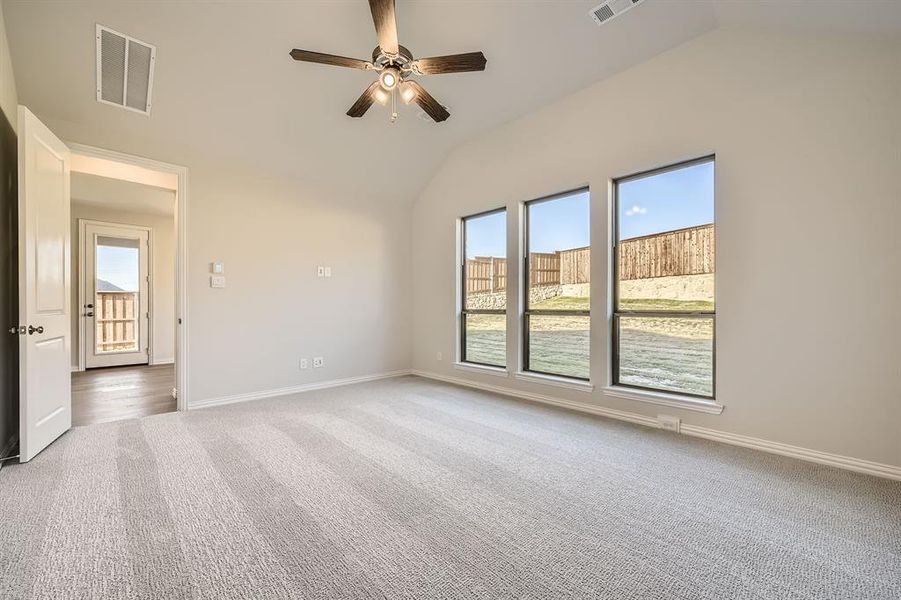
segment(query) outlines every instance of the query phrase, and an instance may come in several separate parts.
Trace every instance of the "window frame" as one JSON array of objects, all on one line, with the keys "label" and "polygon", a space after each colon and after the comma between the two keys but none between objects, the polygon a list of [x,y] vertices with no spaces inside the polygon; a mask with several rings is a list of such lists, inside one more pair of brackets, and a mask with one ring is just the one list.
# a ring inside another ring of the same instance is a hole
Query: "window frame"
[{"label": "window frame", "polygon": [[[613,179],[612,192],[613,209],[611,267],[612,278],[611,349],[611,386],[699,399],[716,402],[716,307],[716,286],[714,283],[714,311],[649,311],[621,310],[619,306],[619,220],[619,196],[620,184],[650,177],[706,163],[714,163],[714,232],[716,232],[716,154],[709,155],[687,160]],[[625,317],[692,318],[710,319],[712,324],[711,353],[711,383],[712,393],[707,395],[678,390],[656,388],[621,382],[619,377],[620,373],[620,334],[619,319]]]},{"label": "window frame", "polygon": [[[591,327],[591,319],[590,302],[588,310],[568,310],[530,309],[529,304],[530,278],[530,266],[529,262],[530,248],[530,206],[556,200],[581,193],[587,193],[589,200],[589,232],[590,230],[591,198],[590,186],[584,186],[523,202],[522,219],[523,253],[521,265],[522,293],[521,342],[521,372],[581,382],[590,382],[591,358],[591,350],[589,341],[589,377],[580,377],[530,369],[530,347],[529,324],[530,316],[569,316],[588,317],[589,323],[589,332]],[[589,250],[593,249],[589,238]]]},{"label": "window frame", "polygon": [[[507,369],[507,359],[505,354],[504,365],[500,365],[470,360],[466,358],[466,321],[467,315],[489,314],[506,316],[509,302],[505,302],[505,309],[467,309],[466,298],[467,283],[466,270],[466,243],[467,221],[473,219],[489,216],[498,213],[505,213],[505,220],[504,240],[506,249],[508,235],[506,206],[465,216],[460,218],[460,247],[458,259],[460,290],[459,303],[459,341],[460,345],[458,361],[462,364],[495,369]],[[509,274],[509,257],[505,255],[504,259],[507,263],[507,269]],[[505,342],[509,338],[505,323]]]}]

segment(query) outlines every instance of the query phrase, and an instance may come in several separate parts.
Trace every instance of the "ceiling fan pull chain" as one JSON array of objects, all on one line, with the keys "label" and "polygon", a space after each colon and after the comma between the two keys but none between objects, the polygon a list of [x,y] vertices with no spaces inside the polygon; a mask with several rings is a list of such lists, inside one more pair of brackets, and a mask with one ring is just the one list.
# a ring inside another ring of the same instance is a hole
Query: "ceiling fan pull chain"
[{"label": "ceiling fan pull chain", "polygon": [[396,102],[397,90],[398,86],[396,84],[391,92],[391,96],[392,112],[390,120],[390,123],[395,123],[398,117]]}]

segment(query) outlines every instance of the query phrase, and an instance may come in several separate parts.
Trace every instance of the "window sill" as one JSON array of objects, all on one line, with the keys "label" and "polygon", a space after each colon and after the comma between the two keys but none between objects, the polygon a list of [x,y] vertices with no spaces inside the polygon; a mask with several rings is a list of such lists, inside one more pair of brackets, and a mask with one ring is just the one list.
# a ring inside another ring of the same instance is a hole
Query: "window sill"
[{"label": "window sill", "polygon": [[593,392],[594,386],[589,382],[565,377],[526,372],[518,372],[514,374],[515,379],[536,383],[586,392]]},{"label": "window sill", "polygon": [[603,394],[608,396],[638,401],[658,405],[712,414],[721,414],[725,407],[713,400],[692,397],[669,393],[634,389],[620,386],[609,386],[602,389]]},{"label": "window sill", "polygon": [[473,373],[484,374],[501,377],[508,377],[509,374],[506,368],[475,364],[474,363],[454,362],[454,368],[456,369]]}]

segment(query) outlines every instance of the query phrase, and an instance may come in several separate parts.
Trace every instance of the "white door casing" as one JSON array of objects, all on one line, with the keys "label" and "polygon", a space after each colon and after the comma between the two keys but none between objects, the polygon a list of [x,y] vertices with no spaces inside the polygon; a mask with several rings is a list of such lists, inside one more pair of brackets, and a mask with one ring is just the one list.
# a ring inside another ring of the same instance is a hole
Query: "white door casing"
[{"label": "white door casing", "polygon": [[71,427],[71,393],[70,370],[71,342],[70,196],[69,177],[70,157],[68,148],[24,106],[18,106],[19,261],[20,327],[25,329],[20,336],[20,462],[28,461]]},{"label": "white door casing", "polygon": [[[99,222],[81,219],[79,223],[80,304],[78,317],[81,321],[80,328],[81,356],[80,365],[84,368],[90,368],[142,364],[149,363],[149,336],[151,315],[150,270],[151,230],[146,227]],[[97,325],[105,311],[98,301],[96,290],[97,277],[97,241],[105,238],[133,242],[138,251],[138,291],[134,330],[136,346],[135,350],[122,350],[98,351],[96,343]]]},{"label": "white door casing", "polygon": [[67,142],[72,152],[83,157],[112,161],[120,164],[176,175],[177,185],[173,188],[176,192],[176,228],[177,234],[176,259],[176,385],[178,389],[177,402],[178,410],[188,410],[190,395],[188,374],[189,368],[189,322],[186,318],[189,312],[188,275],[188,240],[189,236],[188,217],[189,191],[189,172],[187,168],[146,158],[73,142]]}]

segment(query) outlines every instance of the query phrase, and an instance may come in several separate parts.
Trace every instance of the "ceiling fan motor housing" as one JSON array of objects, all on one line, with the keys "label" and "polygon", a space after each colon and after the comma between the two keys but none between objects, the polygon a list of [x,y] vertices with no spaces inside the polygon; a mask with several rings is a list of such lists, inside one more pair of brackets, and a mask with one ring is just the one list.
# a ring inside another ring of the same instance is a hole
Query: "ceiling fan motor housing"
[{"label": "ceiling fan motor housing", "polygon": [[394,66],[403,72],[412,72],[413,55],[406,47],[399,45],[399,51],[397,56],[391,56],[383,52],[380,46],[376,46],[372,54],[372,61],[375,68],[380,70],[389,66]]}]

